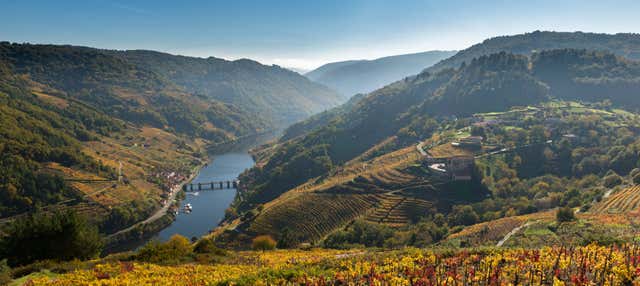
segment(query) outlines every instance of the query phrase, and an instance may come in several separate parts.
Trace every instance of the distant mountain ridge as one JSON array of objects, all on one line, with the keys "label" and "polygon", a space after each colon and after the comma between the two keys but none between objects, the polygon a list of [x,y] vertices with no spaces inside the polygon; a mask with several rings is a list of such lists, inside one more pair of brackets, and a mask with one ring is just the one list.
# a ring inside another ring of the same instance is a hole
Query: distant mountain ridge
[{"label": "distant mountain ridge", "polygon": [[170,129],[175,132],[206,138],[215,141],[225,140],[240,135],[253,133],[266,127],[248,112],[216,100],[206,100],[196,95],[187,93],[175,84],[155,72],[142,68],[102,50],[84,47],[49,45],[37,45],[1,43],[0,48],[0,59],[7,62],[14,74],[27,76],[33,81],[50,86],[65,93],[68,97],[78,100],[103,112],[107,115],[137,124]]},{"label": "distant mountain ridge", "polygon": [[430,67],[426,68],[426,71],[433,72],[447,68],[457,68],[464,62],[468,63],[473,59],[485,55],[502,52],[502,51],[514,54],[525,55],[530,55],[534,52],[539,51],[555,49],[582,49],[604,51],[633,60],[640,60],[640,34],[625,33],[609,34],[574,32],[535,31],[530,33],[506,36],[502,36],[491,38],[460,51],[454,55],[441,61]]},{"label": "distant mountain ridge", "polygon": [[372,60],[354,60],[330,63],[322,66],[304,75],[314,81],[321,83],[339,92],[344,96],[349,97],[358,93],[367,93],[408,76],[416,74],[441,60],[449,57],[455,54],[455,51],[427,51],[427,52],[399,55],[385,57]]},{"label": "distant mountain ridge", "polygon": [[154,51],[140,50],[131,50],[127,51],[107,51],[140,67],[158,73],[189,92],[232,105],[258,116],[269,126],[273,128],[283,128],[293,123],[306,118],[315,113],[334,107],[343,102],[341,96],[323,85],[313,82],[297,73],[275,65],[267,66],[249,59],[242,59],[231,61],[213,57],[202,58],[173,55]]}]

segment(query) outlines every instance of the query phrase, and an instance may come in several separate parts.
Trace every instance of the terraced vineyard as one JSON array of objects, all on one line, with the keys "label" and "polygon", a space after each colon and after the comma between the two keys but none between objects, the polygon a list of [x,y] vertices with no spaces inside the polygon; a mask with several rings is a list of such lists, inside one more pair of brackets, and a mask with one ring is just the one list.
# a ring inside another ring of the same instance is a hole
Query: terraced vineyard
[{"label": "terraced vineyard", "polygon": [[374,194],[347,194],[309,193],[303,193],[287,198],[286,202],[264,209],[247,230],[253,233],[262,234],[268,234],[277,235],[278,231],[287,228],[296,229],[303,240],[317,240],[337,228],[341,227],[351,221],[377,204],[380,200],[380,195]]},{"label": "terraced vineyard", "polygon": [[423,214],[434,205],[432,203],[427,201],[409,197],[401,196],[390,193],[381,196],[381,201],[377,207],[372,211],[371,211],[365,216],[365,220],[376,223],[381,223],[393,226],[403,226],[414,220],[416,214]]},{"label": "terraced vineyard", "polygon": [[590,209],[590,212],[595,213],[625,213],[629,212],[636,211],[640,208],[640,185],[636,185],[638,186],[629,187],[619,191],[611,195],[607,198],[595,205]]},{"label": "terraced vineyard", "polygon": [[361,177],[369,183],[375,186],[379,186],[385,188],[396,187],[399,185],[406,184],[418,179],[414,176],[410,174],[404,173],[395,169],[383,169],[383,170],[366,174]]},{"label": "terraced vineyard", "polygon": [[[315,178],[283,194],[278,198],[265,204],[258,214],[247,220],[236,220],[223,227],[227,229],[234,229],[252,236],[262,234],[270,234],[277,237],[283,229],[295,229],[297,234],[302,241],[315,241],[359,218],[375,223],[379,223],[394,227],[400,227],[416,221],[441,207],[446,208],[455,203],[460,195],[455,186],[448,188],[441,188],[442,182],[433,176],[423,165],[424,157],[413,145],[399,150],[366,160],[366,155],[348,162],[343,166],[322,177]],[[441,144],[429,150],[434,156],[446,157],[470,154],[468,150],[453,147],[449,144]]]},{"label": "terraced vineyard", "polygon": [[398,226],[411,222],[416,213],[423,213],[432,206],[428,201],[412,197],[412,192],[403,192],[406,188],[411,190],[432,188],[428,179],[407,171],[409,167],[419,164],[422,158],[414,147],[408,147],[367,161],[353,160],[326,178],[316,178],[282,195],[277,199],[264,205],[264,209],[249,224],[245,231],[252,234],[277,234],[286,227],[298,230],[301,239],[316,240],[360,217],[381,223]]}]

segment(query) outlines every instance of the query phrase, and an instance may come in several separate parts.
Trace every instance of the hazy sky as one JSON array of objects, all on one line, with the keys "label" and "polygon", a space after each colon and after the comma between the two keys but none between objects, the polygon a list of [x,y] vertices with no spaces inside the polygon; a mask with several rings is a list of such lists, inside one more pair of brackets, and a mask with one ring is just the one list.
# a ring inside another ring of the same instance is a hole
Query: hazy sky
[{"label": "hazy sky", "polygon": [[150,49],[185,55],[204,57],[213,56],[229,59],[250,58],[268,64],[309,69],[331,61],[350,59],[369,59],[389,55],[434,50],[463,49],[489,37],[542,30],[603,32],[607,33],[628,32],[640,32],[640,1],[628,0],[615,1],[577,0],[510,1],[506,0],[449,0],[445,1],[415,0],[325,0],[183,1],[90,0],[64,1],[0,0],[0,41],[69,44],[115,49]]}]

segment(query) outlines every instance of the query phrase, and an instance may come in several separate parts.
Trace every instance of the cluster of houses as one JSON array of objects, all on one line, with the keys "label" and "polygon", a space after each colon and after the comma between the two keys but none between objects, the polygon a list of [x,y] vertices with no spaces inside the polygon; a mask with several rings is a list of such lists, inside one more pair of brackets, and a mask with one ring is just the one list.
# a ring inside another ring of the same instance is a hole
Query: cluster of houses
[{"label": "cluster of houses", "polygon": [[163,183],[162,187],[164,191],[168,192],[174,189],[179,185],[186,180],[187,180],[187,176],[183,174],[173,171],[161,171],[163,172],[159,172],[152,174],[152,177],[158,178]]}]

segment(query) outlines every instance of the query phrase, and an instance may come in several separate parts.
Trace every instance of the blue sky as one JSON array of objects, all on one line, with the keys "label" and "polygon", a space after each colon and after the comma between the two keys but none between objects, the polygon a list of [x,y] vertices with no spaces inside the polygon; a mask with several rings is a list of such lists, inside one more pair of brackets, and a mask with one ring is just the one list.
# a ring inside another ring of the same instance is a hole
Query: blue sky
[{"label": "blue sky", "polygon": [[28,0],[0,0],[0,41],[70,44],[113,49],[150,49],[185,55],[204,57],[212,56],[230,59],[250,58],[269,64],[310,69],[327,62],[348,59],[370,59],[389,55],[434,50],[462,49],[493,36],[516,34],[538,30],[602,32],[606,33],[629,32],[640,32],[640,1],[626,0],[597,1],[593,0],[556,0],[526,1],[491,0],[452,0],[442,1],[420,0],[332,0],[305,1],[301,0],[208,1],[64,0],[35,1]]}]

